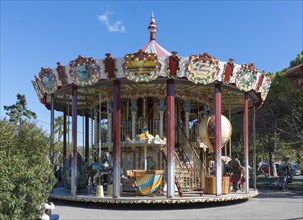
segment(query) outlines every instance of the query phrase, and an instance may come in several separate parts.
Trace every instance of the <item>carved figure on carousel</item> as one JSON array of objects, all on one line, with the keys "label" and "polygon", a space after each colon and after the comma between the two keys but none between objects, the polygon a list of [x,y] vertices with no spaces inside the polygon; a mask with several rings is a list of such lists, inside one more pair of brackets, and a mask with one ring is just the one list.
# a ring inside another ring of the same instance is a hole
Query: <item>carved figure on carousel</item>
[{"label": "carved figure on carousel", "polygon": [[141,133],[136,135],[136,139],[137,138],[141,140],[146,140],[147,139],[149,135],[149,131],[147,127],[148,126],[144,126],[144,127],[141,131]]},{"label": "carved figure on carousel", "polygon": [[103,62],[104,62],[105,70],[105,71],[107,74],[108,79],[116,79],[116,74],[115,74],[117,70],[116,65],[115,67],[116,59],[114,58],[112,58],[110,53],[105,53],[106,57]]},{"label": "carved figure on carousel", "polygon": [[262,74],[259,75],[256,85],[255,90],[258,91],[259,91],[261,85],[262,85],[265,74],[265,71],[262,71]]},{"label": "carved figure on carousel", "polygon": [[172,55],[168,57],[168,69],[167,67],[168,73],[168,78],[171,79],[176,79],[178,77],[177,73],[180,69],[179,67],[179,63],[181,59],[177,56],[177,52],[175,51],[171,51]]},{"label": "carved figure on carousel", "polygon": [[230,78],[233,73],[234,67],[234,60],[233,58],[229,58],[229,60],[224,66],[223,81],[223,82],[228,83],[230,82]]},{"label": "carved figure on carousel", "polygon": [[56,69],[58,73],[59,78],[61,81],[63,86],[68,85],[68,81],[66,71],[64,66],[62,66],[60,62],[55,63],[57,64],[57,68]]}]

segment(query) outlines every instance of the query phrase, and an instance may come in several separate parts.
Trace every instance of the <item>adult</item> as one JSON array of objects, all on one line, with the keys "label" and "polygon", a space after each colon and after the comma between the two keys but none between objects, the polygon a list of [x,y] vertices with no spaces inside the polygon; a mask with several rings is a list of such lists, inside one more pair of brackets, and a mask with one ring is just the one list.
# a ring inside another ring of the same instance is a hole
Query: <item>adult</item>
[{"label": "adult", "polygon": [[55,205],[51,202],[50,204],[46,203],[44,203],[44,207],[45,211],[41,217],[41,220],[59,220],[59,215],[57,214],[53,214],[52,215],[51,210],[54,210],[55,209]]},{"label": "adult", "polygon": [[239,186],[241,178],[241,170],[243,167],[242,168],[240,161],[239,162],[239,157],[240,156],[236,155],[235,156],[229,163],[229,164],[231,167],[231,168],[233,175],[234,180],[233,184],[233,188],[235,192],[239,192]]}]

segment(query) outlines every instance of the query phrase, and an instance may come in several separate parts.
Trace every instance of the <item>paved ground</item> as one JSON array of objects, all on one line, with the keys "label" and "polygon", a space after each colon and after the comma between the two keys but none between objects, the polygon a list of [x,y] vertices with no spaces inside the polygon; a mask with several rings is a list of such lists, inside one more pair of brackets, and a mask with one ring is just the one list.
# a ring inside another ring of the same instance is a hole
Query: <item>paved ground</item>
[{"label": "paved ground", "polygon": [[99,204],[87,204],[75,203],[57,200],[52,200],[57,208],[52,212],[60,215],[60,219],[244,219],[248,220],[253,219],[280,220],[278,219],[291,220],[296,220],[303,219],[303,196],[302,191],[298,192],[290,191],[285,192],[262,189],[263,190],[259,190],[259,196],[246,201],[238,202],[221,203],[209,204],[205,203],[199,204],[162,205],[140,205],[110,206],[106,206]]}]

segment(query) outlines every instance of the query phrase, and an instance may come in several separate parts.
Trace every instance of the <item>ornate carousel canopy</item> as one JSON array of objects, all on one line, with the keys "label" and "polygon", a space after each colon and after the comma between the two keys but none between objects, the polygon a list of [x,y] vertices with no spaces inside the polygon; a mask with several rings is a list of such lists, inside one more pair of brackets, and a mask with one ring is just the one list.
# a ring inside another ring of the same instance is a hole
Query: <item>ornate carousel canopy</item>
[{"label": "ornate carousel canopy", "polygon": [[176,51],[169,52],[157,43],[155,35],[158,29],[153,14],[148,29],[150,36],[150,40],[144,47],[133,53],[127,54],[121,58],[114,58],[110,53],[106,53],[104,59],[96,59],[92,57],[84,57],[80,55],[75,59],[71,61],[67,65],[63,65],[58,61],[56,68],[46,68],[42,67],[39,73],[32,82],[36,92],[41,102],[48,108],[50,108],[50,98],[53,94],[55,103],[55,109],[59,111],[67,110],[71,110],[71,93],[72,87],[78,87],[78,114],[85,114],[98,105],[100,98],[103,102],[112,100],[112,85],[114,80],[121,80],[121,92],[122,98],[129,99],[134,99],[140,97],[156,97],[162,99],[166,98],[166,83],[167,79],[173,79],[175,82],[175,91],[176,97],[184,101],[191,101],[195,103],[198,110],[200,104],[204,103],[209,104],[213,103],[214,95],[214,91],[213,87],[214,83],[222,83],[222,111],[232,110],[232,112],[243,111],[244,98],[243,93],[248,92],[250,99],[250,106],[254,105],[259,106],[262,104],[266,97],[270,87],[272,78],[270,75],[260,71],[251,63],[245,64],[235,64],[232,58],[227,61],[222,61],[204,51],[199,54],[193,54],[188,57],[178,56]]}]

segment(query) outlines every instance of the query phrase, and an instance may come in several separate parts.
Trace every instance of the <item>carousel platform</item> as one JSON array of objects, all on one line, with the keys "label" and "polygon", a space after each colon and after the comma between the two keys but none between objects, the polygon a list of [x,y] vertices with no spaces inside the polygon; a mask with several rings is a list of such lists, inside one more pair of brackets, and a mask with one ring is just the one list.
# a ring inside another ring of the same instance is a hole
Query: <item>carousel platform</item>
[{"label": "carousel platform", "polygon": [[176,191],[175,198],[168,198],[164,195],[159,193],[155,193],[151,195],[147,196],[140,196],[135,193],[123,192],[119,198],[114,198],[110,195],[104,195],[104,197],[96,197],[96,193],[89,193],[85,190],[76,194],[75,196],[70,194],[70,190],[63,187],[58,187],[54,188],[49,197],[53,199],[57,199],[61,200],[78,202],[83,203],[88,203],[111,204],[170,204],[203,203],[209,203],[226,202],[238,200],[246,200],[250,198],[255,197],[259,194],[257,190],[250,189],[249,193],[242,192],[234,193],[230,193],[225,195],[219,196],[208,194],[202,194],[193,192],[187,193],[185,192],[181,198]]}]

